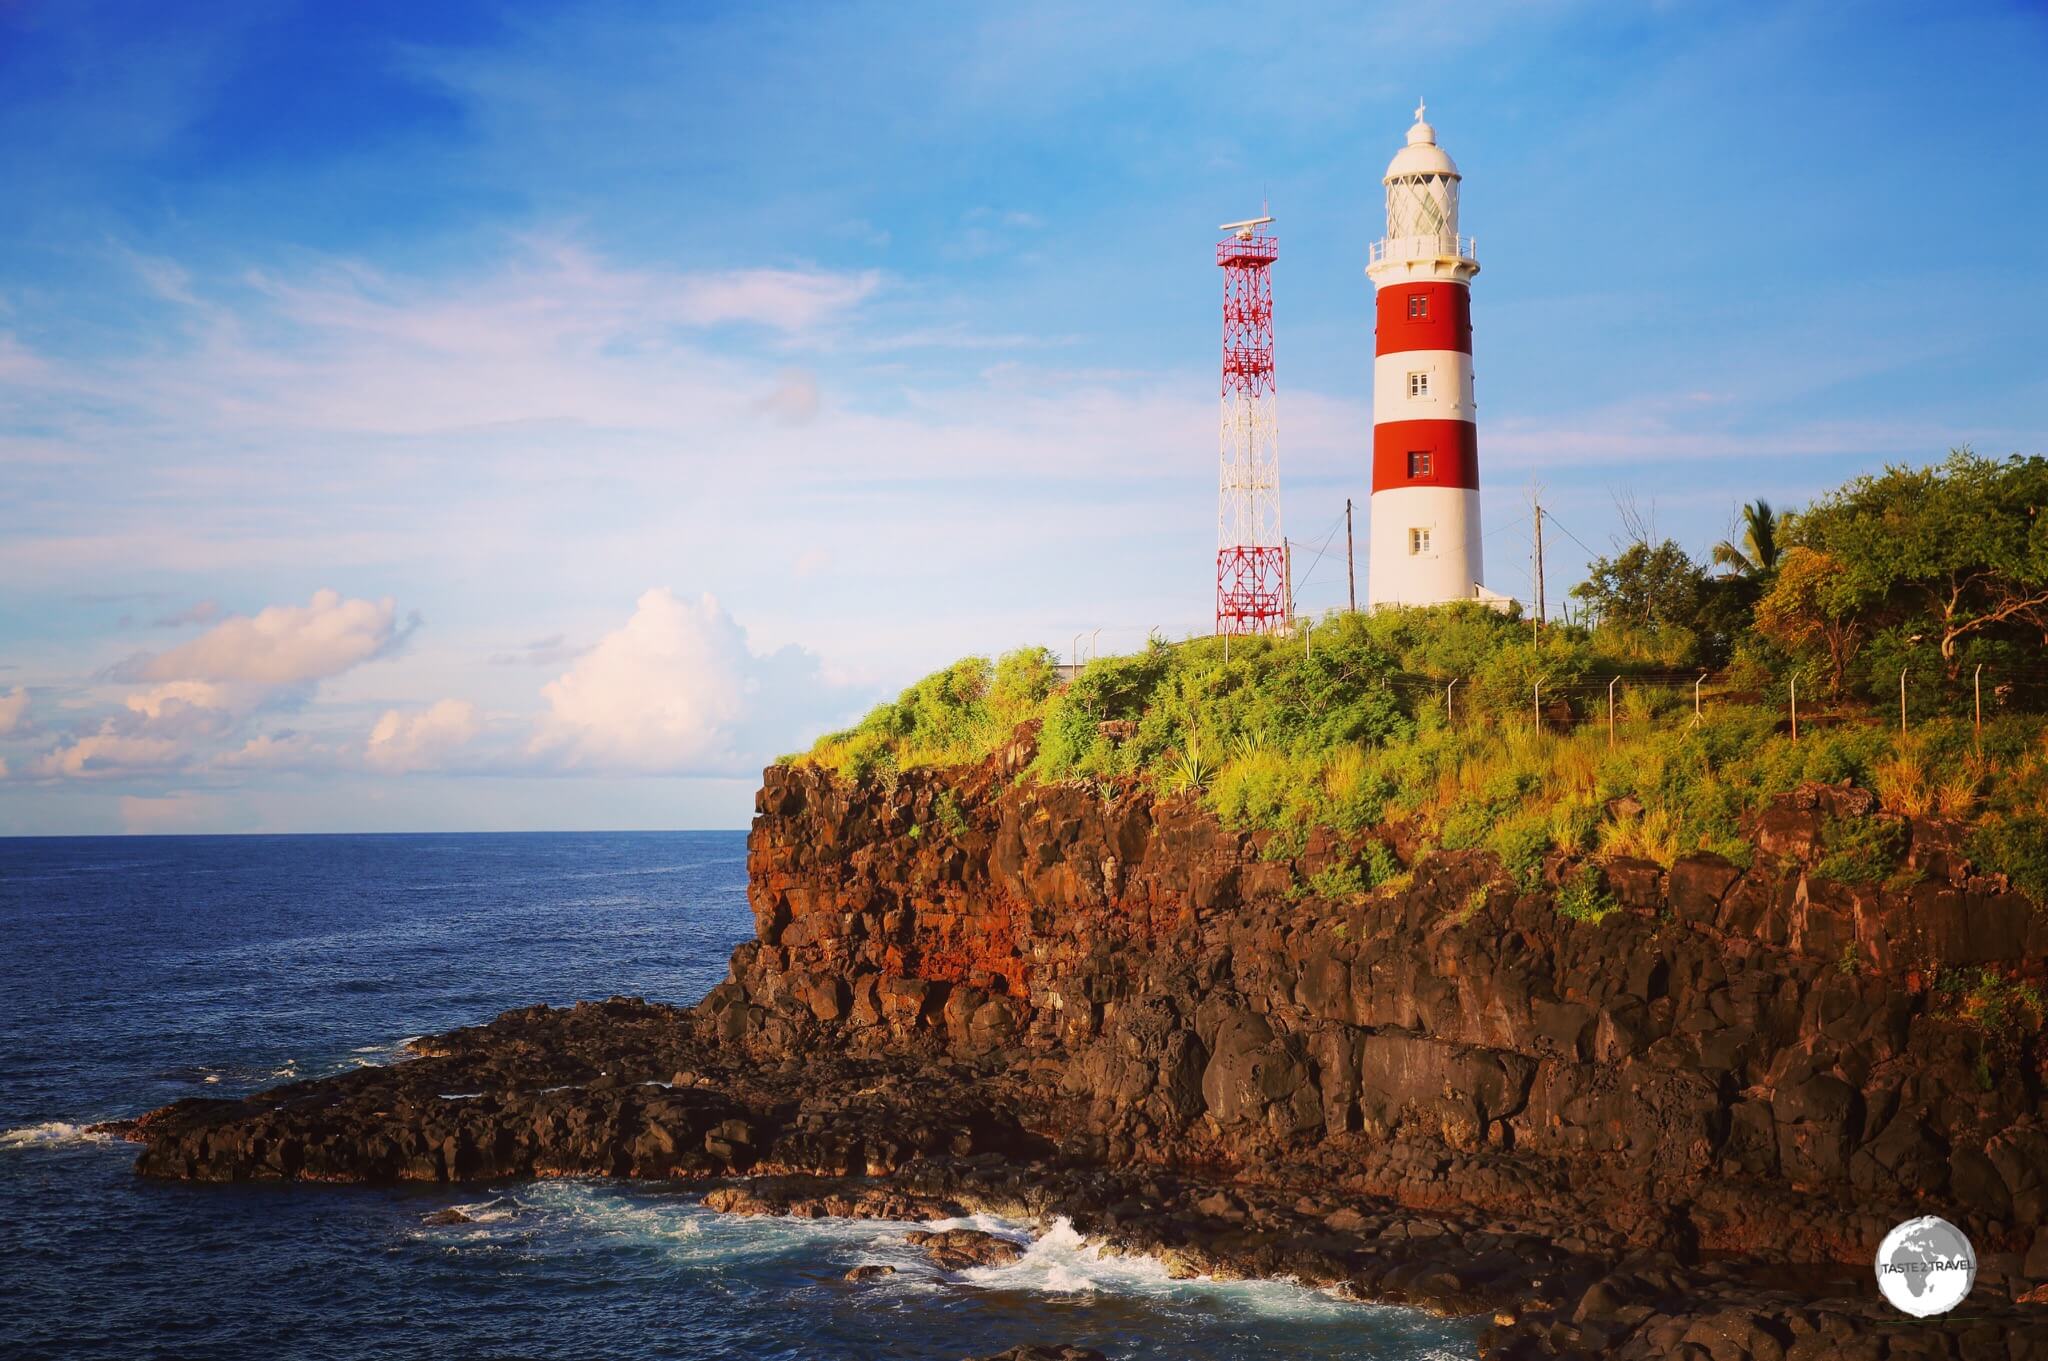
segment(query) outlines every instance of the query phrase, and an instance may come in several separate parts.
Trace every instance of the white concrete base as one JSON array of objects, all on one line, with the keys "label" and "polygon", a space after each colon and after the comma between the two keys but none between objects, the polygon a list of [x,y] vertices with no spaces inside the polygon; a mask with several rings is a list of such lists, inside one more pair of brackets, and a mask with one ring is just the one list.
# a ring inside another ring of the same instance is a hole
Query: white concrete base
[{"label": "white concrete base", "polygon": [[[1369,606],[1434,604],[1478,598],[1483,577],[1479,492],[1475,489],[1436,487],[1402,487],[1373,492],[1370,502],[1370,517],[1367,595]],[[1425,552],[1413,552],[1411,530],[1427,529],[1430,541]]]}]

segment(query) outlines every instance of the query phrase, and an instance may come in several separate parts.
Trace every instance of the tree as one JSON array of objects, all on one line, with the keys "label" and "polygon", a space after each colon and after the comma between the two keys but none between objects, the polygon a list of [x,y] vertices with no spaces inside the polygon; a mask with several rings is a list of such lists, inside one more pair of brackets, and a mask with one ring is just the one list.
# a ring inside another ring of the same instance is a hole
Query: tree
[{"label": "tree", "polygon": [[1824,554],[1843,574],[1842,590],[1872,610],[1889,611],[1903,624],[1920,620],[1940,642],[1940,653],[1952,675],[1958,664],[1958,645],[1974,636],[1996,636],[2022,629],[2048,642],[2048,460],[2038,456],[1989,459],[1959,448],[1940,465],[1923,468],[1887,467],[1882,474],[1857,478],[1796,519],[1798,540]]},{"label": "tree", "polygon": [[1572,588],[1570,595],[1585,602],[1603,624],[1632,628],[1652,629],[1673,625],[1691,627],[1699,611],[1706,575],[1678,544],[1668,539],[1654,545],[1638,539],[1613,559],[1602,557],[1589,566],[1589,579]]},{"label": "tree", "polygon": [[1776,568],[1780,555],[1778,540],[1780,518],[1767,501],[1760,499],[1744,506],[1741,511],[1742,533],[1741,546],[1726,539],[1715,545],[1710,554],[1713,564],[1728,569],[1728,574],[1753,580],[1766,577]]},{"label": "tree", "polygon": [[1842,563],[1825,552],[1797,545],[1784,553],[1772,584],[1756,605],[1754,619],[1757,633],[1796,654],[1824,657],[1831,691],[1841,691],[1848,668],[1868,631],[1867,600],[1859,594],[1852,576]]}]

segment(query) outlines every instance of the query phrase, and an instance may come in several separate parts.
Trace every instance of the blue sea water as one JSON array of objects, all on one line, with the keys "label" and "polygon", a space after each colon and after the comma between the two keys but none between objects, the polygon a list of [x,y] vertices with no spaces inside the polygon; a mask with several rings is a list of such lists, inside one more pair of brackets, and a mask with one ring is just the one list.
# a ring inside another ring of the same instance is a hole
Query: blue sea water
[{"label": "blue sea water", "polygon": [[[749,934],[743,833],[0,839],[0,1357],[155,1358],[792,1358],[946,1361],[1034,1340],[1082,1341],[1119,1358],[1425,1358],[1471,1356],[1475,1326],[1276,1283],[1174,1282],[1153,1262],[1103,1257],[1064,1225],[1040,1235],[1017,1265],[943,1277],[901,1242],[907,1224],[725,1218],[705,1212],[689,1186],[588,1181],[435,1187],[197,1186],[144,1181],[132,1175],[133,1146],[88,1137],[84,1126],[191,1095],[240,1093],[394,1057],[405,1038],[486,1019],[512,1006],[629,994],[688,1003],[723,976],[730,947]],[[842,1273],[859,1262],[892,1262],[902,1271],[881,1283],[847,1284]],[[462,1205],[474,1223],[432,1228],[422,1218]]]}]

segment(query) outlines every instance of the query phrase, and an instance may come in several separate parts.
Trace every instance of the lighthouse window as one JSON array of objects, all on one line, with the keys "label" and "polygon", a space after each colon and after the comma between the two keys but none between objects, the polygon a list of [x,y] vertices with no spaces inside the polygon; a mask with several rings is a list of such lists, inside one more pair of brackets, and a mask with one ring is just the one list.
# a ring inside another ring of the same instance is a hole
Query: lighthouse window
[{"label": "lighthouse window", "polygon": [[1428,300],[1427,294],[1409,294],[1408,303],[1408,314],[1411,319],[1427,319],[1429,315]]},{"label": "lighthouse window", "polygon": [[1411,555],[1420,555],[1427,554],[1430,550],[1431,532],[1429,528],[1410,528],[1409,538]]},{"label": "lighthouse window", "polygon": [[1410,397],[1426,397],[1429,392],[1429,374],[1425,372],[1411,372],[1407,375],[1408,393]]},{"label": "lighthouse window", "polygon": [[1412,479],[1430,476],[1433,470],[1432,452],[1428,451],[1410,451],[1408,455],[1408,474]]}]

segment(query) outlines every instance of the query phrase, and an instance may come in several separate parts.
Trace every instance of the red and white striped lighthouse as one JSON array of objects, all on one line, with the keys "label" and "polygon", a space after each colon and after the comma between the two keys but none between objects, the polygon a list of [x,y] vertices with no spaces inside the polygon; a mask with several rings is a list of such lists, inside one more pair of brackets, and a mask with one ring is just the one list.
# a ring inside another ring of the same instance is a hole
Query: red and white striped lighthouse
[{"label": "red and white striped lighthouse", "polygon": [[1483,589],[1469,285],[1479,269],[1471,239],[1458,235],[1459,173],[1418,104],[1415,123],[1385,174],[1387,235],[1371,245],[1367,272],[1377,291],[1368,600],[1371,606],[1422,605],[1492,596]]}]

